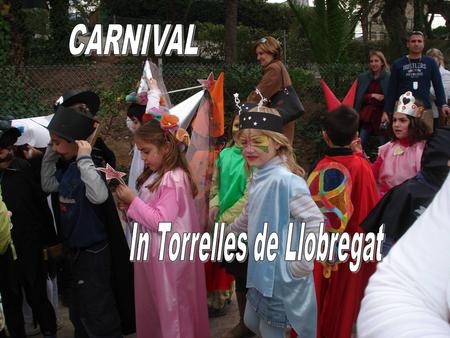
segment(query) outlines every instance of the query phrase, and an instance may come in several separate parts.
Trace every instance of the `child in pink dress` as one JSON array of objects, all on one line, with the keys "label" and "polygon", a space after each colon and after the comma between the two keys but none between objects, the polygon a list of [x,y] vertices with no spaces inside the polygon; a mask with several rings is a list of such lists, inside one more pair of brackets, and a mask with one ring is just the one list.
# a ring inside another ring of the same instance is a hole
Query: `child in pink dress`
[{"label": "child in pink dress", "polygon": [[429,130],[421,118],[421,115],[424,110],[423,106],[416,101],[411,92],[406,92],[400,97],[396,112],[393,115],[393,119],[392,128],[394,136],[392,141],[385,144],[379,148],[378,156],[372,167],[375,178],[379,184],[380,193],[383,195],[392,188],[415,176],[420,171],[421,165],[421,159],[426,139],[429,134]]},{"label": "child in pink dress", "polygon": [[[194,203],[194,198],[197,189],[193,181],[183,154],[180,149],[181,143],[177,140],[187,140],[187,135],[180,129],[176,128],[177,120],[175,116],[165,114],[145,123],[135,132],[135,141],[146,168],[137,181],[139,191],[137,197],[129,187],[122,185],[117,188],[117,194],[123,207],[127,208],[127,217],[139,224],[140,232],[148,232],[150,236],[149,254],[148,261],[135,261],[134,269],[137,338],[151,337],[158,338],[209,338],[209,330],[204,269],[203,263],[199,260],[189,261],[189,253],[185,260],[169,261],[168,256],[169,240],[173,233],[201,232]],[[158,260],[162,237],[158,229],[159,222],[172,222],[172,228],[166,235],[165,254],[163,260]],[[189,247],[186,252],[191,252]]]}]

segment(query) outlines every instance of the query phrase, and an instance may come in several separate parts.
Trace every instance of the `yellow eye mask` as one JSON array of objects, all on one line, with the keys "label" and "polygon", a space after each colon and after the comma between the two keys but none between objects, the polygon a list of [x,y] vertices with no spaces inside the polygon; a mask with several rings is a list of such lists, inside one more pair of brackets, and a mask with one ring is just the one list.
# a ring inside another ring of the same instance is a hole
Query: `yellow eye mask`
[{"label": "yellow eye mask", "polygon": [[243,136],[239,138],[238,142],[238,146],[239,146],[244,149],[246,148],[250,148],[251,149],[252,147],[257,148],[267,153],[269,150],[269,138],[265,135],[256,135],[258,136],[247,137]]}]

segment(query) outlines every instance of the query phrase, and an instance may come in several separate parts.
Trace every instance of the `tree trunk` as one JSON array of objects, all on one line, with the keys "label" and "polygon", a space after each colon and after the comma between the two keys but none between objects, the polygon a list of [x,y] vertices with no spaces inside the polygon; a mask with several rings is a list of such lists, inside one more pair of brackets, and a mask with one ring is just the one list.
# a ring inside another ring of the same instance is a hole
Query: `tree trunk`
[{"label": "tree trunk", "polygon": [[369,31],[369,16],[376,2],[377,1],[371,1],[363,0],[365,1],[360,1],[360,7],[361,5],[360,12],[360,19],[362,30],[362,35],[364,43],[366,43],[370,40]]},{"label": "tree trunk", "polygon": [[362,16],[361,19],[362,35],[364,44],[365,43],[367,43],[369,39],[368,22],[368,17],[366,16]]},{"label": "tree trunk", "polygon": [[70,34],[71,33],[69,23],[69,0],[49,0],[50,6],[51,7],[49,20],[50,22],[51,40],[51,44],[54,52],[54,56],[59,60],[61,60],[69,55],[68,47]]},{"label": "tree trunk", "polygon": [[424,4],[423,0],[414,0],[414,30],[423,31],[425,27],[424,22]]},{"label": "tree trunk", "polygon": [[189,19],[190,11],[190,10],[192,6],[193,0],[188,0],[190,1],[186,1],[186,7],[185,12],[183,18],[183,25],[186,26],[189,24],[188,19]]},{"label": "tree trunk", "polygon": [[405,11],[407,0],[386,0],[381,16],[389,36],[390,40],[390,58],[396,58],[402,55],[405,51],[405,46],[407,34],[406,30],[406,26],[407,20],[405,16]]},{"label": "tree trunk", "polygon": [[450,36],[450,20],[446,19],[447,36],[447,40]]},{"label": "tree trunk", "polygon": [[[424,32],[429,39],[433,39],[434,37],[432,30],[432,22],[434,19],[434,13],[427,13],[425,16],[425,32]],[[430,19],[428,19],[428,14],[432,14],[431,15]]]},{"label": "tree trunk", "polygon": [[225,30],[225,60],[226,64],[231,64],[236,62],[237,58],[236,45],[237,47],[237,26],[238,0],[226,0],[226,7]]},{"label": "tree trunk", "polygon": [[4,15],[4,19],[9,26],[10,30],[9,34],[10,42],[10,50],[9,54],[10,60],[7,60],[7,62],[11,61],[11,63],[15,65],[17,71],[24,63],[25,50],[26,40],[24,23],[22,12],[23,5],[23,1],[17,0],[11,4],[9,11]]}]

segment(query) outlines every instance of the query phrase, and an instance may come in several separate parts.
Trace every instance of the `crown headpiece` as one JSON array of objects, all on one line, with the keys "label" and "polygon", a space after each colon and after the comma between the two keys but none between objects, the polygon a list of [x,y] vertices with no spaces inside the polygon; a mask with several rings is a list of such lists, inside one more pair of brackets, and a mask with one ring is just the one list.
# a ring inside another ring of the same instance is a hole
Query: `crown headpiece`
[{"label": "crown headpiece", "polygon": [[416,101],[411,91],[406,92],[400,96],[397,107],[396,112],[405,114],[416,118],[420,118],[422,114],[422,109],[416,105],[415,101]]}]

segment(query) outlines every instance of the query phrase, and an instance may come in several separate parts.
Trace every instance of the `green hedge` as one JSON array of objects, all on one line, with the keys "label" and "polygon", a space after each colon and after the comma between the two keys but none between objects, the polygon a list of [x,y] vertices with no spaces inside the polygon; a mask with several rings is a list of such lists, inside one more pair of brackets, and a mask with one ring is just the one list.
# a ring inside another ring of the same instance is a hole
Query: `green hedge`
[{"label": "green hedge", "polygon": [[15,118],[19,118],[45,115],[49,114],[49,107],[39,102],[38,92],[33,88],[26,86],[26,80],[23,74],[17,73],[14,67],[1,67],[0,88],[0,97],[2,98],[0,114],[4,116],[5,115],[11,116]]}]

